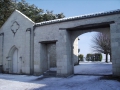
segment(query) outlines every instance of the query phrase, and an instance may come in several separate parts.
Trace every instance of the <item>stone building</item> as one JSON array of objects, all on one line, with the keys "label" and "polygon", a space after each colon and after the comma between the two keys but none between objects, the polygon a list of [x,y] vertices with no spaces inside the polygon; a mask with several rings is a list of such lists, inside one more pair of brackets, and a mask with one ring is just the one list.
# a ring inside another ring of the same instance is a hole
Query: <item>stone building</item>
[{"label": "stone building", "polygon": [[78,62],[78,40],[78,36],[85,33],[94,31],[107,33],[110,34],[111,40],[111,45],[113,68],[113,75],[117,75],[120,76],[120,47],[120,10],[116,10],[108,12],[99,13],[88,15],[79,16],[75,17],[59,19],[37,23],[35,23],[30,19],[26,16],[17,10],[16,9],[1,28],[0,31],[0,63],[3,67],[3,71],[8,73],[23,74],[31,74],[38,75],[42,74],[48,70],[52,68],[56,68],[57,74],[57,76],[68,76],[74,74],[74,64]]}]

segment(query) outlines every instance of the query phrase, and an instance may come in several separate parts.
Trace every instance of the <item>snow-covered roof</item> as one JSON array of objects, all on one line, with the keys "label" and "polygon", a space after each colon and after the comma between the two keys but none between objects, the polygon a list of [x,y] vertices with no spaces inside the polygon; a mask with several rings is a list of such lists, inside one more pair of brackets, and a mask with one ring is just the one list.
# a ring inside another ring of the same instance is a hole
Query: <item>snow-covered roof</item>
[{"label": "snow-covered roof", "polygon": [[16,10],[13,12],[16,12],[20,14],[27,19],[33,23],[35,23],[33,21],[24,14],[19,11],[20,10]]},{"label": "snow-covered roof", "polygon": [[102,12],[90,14],[88,14],[77,16],[65,18],[52,20],[48,21],[40,22],[41,23],[36,23],[35,27],[36,26],[39,26],[51,24],[56,23],[67,21],[75,20],[80,19],[90,18],[95,17],[108,15],[115,14],[119,14],[120,13],[120,9],[116,9],[118,10],[106,11],[108,12]]}]

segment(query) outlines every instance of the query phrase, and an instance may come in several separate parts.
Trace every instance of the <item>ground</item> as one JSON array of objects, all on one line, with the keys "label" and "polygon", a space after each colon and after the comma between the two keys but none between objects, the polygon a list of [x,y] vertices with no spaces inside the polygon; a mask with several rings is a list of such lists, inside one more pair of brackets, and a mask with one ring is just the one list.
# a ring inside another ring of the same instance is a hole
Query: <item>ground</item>
[{"label": "ground", "polygon": [[112,65],[111,63],[105,64],[107,63],[94,63],[91,62],[87,63],[82,63],[74,68],[75,70],[75,75],[70,77],[64,78],[53,77],[45,78],[41,75],[42,76],[38,76],[20,75],[16,75],[4,74],[0,74],[0,90],[120,90],[120,78],[116,77],[112,77]]},{"label": "ground", "polygon": [[110,63],[100,62],[92,62],[88,61],[90,62],[80,62],[80,65],[75,66],[74,69],[74,74],[87,75],[85,74],[89,75],[87,74],[92,75],[111,75],[112,73],[112,63],[108,62]]}]

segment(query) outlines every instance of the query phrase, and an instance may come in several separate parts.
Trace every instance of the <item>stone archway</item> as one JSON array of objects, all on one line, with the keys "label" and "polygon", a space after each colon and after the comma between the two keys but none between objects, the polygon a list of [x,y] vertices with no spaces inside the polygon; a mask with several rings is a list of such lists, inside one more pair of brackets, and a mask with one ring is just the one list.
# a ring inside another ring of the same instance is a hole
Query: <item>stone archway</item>
[{"label": "stone archway", "polygon": [[[110,27],[105,27],[101,28],[97,28],[93,29],[81,30],[71,31],[72,35],[71,36],[71,42],[73,49],[72,55],[73,53],[72,58],[72,60],[75,62],[73,63],[78,63],[78,51],[77,53],[78,49],[78,36],[86,33],[93,32],[98,32],[106,34],[110,37]],[[76,40],[77,38],[77,42]],[[77,46],[77,50],[76,48]],[[86,49],[85,47],[84,49]],[[87,37],[87,36],[86,35],[86,37]],[[84,43],[83,42],[83,44],[84,44]],[[76,46],[76,44],[77,44],[77,45]]]},{"label": "stone archway", "polygon": [[17,46],[14,46],[10,49],[7,60],[8,62],[8,67],[9,71],[8,69],[9,73],[13,73],[17,74],[21,73],[21,67],[22,69],[21,64],[21,62],[19,58],[19,50],[15,47]]},{"label": "stone archway", "polygon": [[[109,32],[110,37],[111,39],[111,27],[109,26],[113,23],[109,22],[111,23],[104,23],[100,24],[102,23],[98,24],[90,25],[86,25],[83,27],[84,26],[71,27],[73,28],[60,29],[62,33],[64,33],[65,40],[64,44],[67,46],[63,48],[65,49],[63,50],[66,50],[65,55],[66,53],[67,61],[68,59],[69,60],[69,64],[68,61],[66,62],[65,61],[66,67],[69,67],[66,69],[67,71],[68,72],[64,75],[66,75],[74,74],[74,68],[73,70],[74,66],[74,63],[75,59],[79,58],[78,57],[76,53],[73,52],[77,52],[78,53],[78,50],[74,48],[74,42],[77,37],[82,34],[89,32],[94,32],[92,31],[99,32],[107,32],[105,31]],[[77,51],[73,51],[76,50],[77,50]],[[61,70],[64,71],[65,71],[65,70]]]},{"label": "stone archway", "polygon": [[[85,33],[94,31],[99,32],[104,32],[108,31],[110,36],[111,44],[112,59],[113,60],[112,67],[113,71],[112,69],[113,75],[119,75],[119,73],[118,73],[119,71],[117,71],[113,68],[118,64],[113,62],[117,61],[113,58],[115,58],[115,55],[113,55],[115,51],[114,50],[115,46],[113,49],[113,47],[115,43],[114,41],[113,43],[113,35],[114,35],[113,31],[115,28],[113,30],[112,26],[115,24],[113,22],[109,22],[107,23],[103,23],[90,25],[80,26],[69,28],[63,29],[65,30],[61,32],[65,33],[65,38],[66,36],[65,41],[67,41],[63,44],[66,44],[65,50],[66,48],[66,54],[69,61],[70,62],[72,63],[70,63],[66,62],[67,65],[66,66],[70,68],[66,70],[69,71],[66,75],[74,74],[74,69],[73,71],[74,63],[74,59],[78,58],[77,57],[76,54],[73,53],[74,46],[74,42],[76,38],[80,35]],[[61,30],[63,30],[62,28]]]},{"label": "stone archway", "polygon": [[[120,54],[119,56],[120,51],[119,46],[120,48],[120,10],[116,10],[114,11],[98,13],[87,15],[85,15],[74,17],[60,19],[48,21],[46,22],[36,23],[33,28],[32,31],[32,33],[36,33],[35,37],[33,38],[34,42],[34,48],[31,50],[34,50],[34,56],[33,54],[34,60],[36,62],[38,62],[33,65],[37,67],[34,68],[35,73],[39,73],[41,72],[43,67],[40,67],[41,62],[40,61],[42,57],[43,60],[43,57],[41,53],[42,49],[41,48],[39,52],[39,46],[38,42],[46,41],[51,40],[55,40],[57,41],[56,46],[56,51],[57,69],[57,76],[68,76],[74,74],[74,63],[73,61],[75,54],[73,54],[73,42],[77,36],[87,32],[91,32],[94,29],[105,28],[109,28],[110,34],[111,45],[112,69],[113,75],[120,76]],[[40,57],[38,56],[40,55],[35,53],[40,53],[41,55],[41,57]],[[72,35],[75,33],[76,33],[76,35]],[[81,30],[81,33],[77,33],[80,32]]]}]

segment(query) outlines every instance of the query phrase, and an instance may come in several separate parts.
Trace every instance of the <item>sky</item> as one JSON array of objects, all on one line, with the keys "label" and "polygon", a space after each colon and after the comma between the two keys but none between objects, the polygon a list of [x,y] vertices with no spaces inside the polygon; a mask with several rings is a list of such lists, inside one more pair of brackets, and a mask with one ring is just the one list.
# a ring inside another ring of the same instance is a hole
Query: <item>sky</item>
[{"label": "sky", "polygon": [[[64,17],[70,17],[82,15],[86,14],[90,14],[100,12],[109,11],[113,10],[120,9],[120,0],[26,0],[26,2],[30,3],[28,4],[33,4],[42,9],[45,10],[54,11],[52,12],[56,14],[61,13],[62,13],[66,16]],[[91,48],[91,43],[92,45],[91,40],[92,38],[95,33],[93,32],[91,33],[87,33],[83,34],[80,36],[78,37],[80,38],[79,43],[80,53],[84,55],[85,57],[87,53],[93,53],[92,49]]]}]

